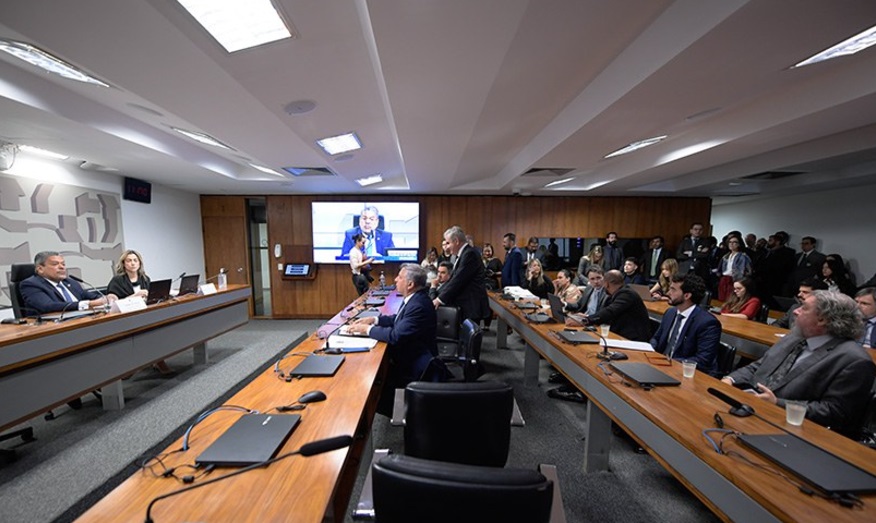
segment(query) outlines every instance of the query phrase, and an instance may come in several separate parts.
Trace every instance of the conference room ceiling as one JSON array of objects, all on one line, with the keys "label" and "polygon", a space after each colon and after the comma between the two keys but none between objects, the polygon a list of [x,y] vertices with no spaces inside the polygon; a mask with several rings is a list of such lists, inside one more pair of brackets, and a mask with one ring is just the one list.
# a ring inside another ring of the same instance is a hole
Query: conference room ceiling
[{"label": "conference room ceiling", "polygon": [[[0,52],[0,140],[70,154],[69,164],[133,177],[201,194],[408,194],[729,196],[790,193],[868,184],[876,180],[876,49],[796,69],[791,66],[876,24],[876,2],[869,0],[722,1],[612,0],[273,0],[297,36],[228,55],[174,0],[116,1],[4,0],[0,24],[0,37],[33,44],[111,84],[108,88],[62,79]],[[349,155],[330,157],[315,144],[318,139],[355,130],[365,147]],[[604,156],[633,142],[667,134],[659,144],[608,160]],[[229,150],[201,144],[172,131],[171,126],[208,134],[229,146]],[[284,167],[321,168],[298,177],[265,174],[251,167],[250,162],[279,170]],[[354,180],[379,173],[385,181],[362,189]],[[546,183],[570,177],[571,181],[546,189]]]}]

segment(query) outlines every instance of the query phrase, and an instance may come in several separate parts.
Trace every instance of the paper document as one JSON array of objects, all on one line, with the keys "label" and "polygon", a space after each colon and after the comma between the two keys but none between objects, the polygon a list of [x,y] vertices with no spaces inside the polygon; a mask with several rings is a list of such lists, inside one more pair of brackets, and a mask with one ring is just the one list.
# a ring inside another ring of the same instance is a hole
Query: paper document
[{"label": "paper document", "polygon": [[355,347],[363,347],[372,348],[377,344],[377,340],[369,338],[357,337],[338,335],[333,335],[328,338],[329,347],[341,349]]},{"label": "paper document", "polygon": [[654,352],[654,350],[650,343],[625,340],[605,339],[610,348],[634,350],[649,352]]},{"label": "paper document", "polygon": [[538,297],[528,290],[518,286],[507,286],[502,289],[504,293],[514,297],[516,299],[538,299]]}]

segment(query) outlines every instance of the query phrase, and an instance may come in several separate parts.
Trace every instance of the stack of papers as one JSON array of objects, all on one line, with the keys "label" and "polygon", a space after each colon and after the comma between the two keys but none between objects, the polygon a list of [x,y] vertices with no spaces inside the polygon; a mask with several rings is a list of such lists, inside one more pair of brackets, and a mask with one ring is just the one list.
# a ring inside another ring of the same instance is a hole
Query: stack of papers
[{"label": "stack of papers", "polygon": [[330,347],[339,349],[358,348],[366,348],[371,349],[377,344],[377,340],[365,337],[357,336],[333,335],[329,337],[328,342]]},{"label": "stack of papers", "polygon": [[518,286],[507,286],[503,288],[503,292],[509,295],[518,300],[523,299],[533,299],[538,300],[538,297],[528,290]]}]

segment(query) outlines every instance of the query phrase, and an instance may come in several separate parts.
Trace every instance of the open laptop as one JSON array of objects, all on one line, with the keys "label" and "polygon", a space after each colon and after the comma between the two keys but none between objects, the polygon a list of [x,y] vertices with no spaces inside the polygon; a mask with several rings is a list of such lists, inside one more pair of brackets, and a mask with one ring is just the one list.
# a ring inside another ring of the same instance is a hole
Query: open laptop
[{"label": "open laptop", "polygon": [[146,301],[147,305],[155,304],[167,300],[170,296],[172,280],[167,279],[165,280],[159,280],[151,281],[149,287],[147,299]]},{"label": "open laptop", "polygon": [[869,473],[812,444],[792,434],[752,435],[744,434],[737,437],[743,444],[827,493],[855,493],[876,492],[876,476]]},{"label": "open laptop", "polygon": [[642,387],[671,386],[676,386],[681,384],[678,380],[669,376],[647,363],[617,363],[611,362],[610,367],[628,379],[636,383]]},{"label": "open laptop", "polygon": [[274,457],[280,448],[286,441],[300,421],[301,416],[296,414],[244,414],[202,453],[194,460],[198,466],[212,465],[223,467],[244,467],[262,462]]},{"label": "open laptop", "polygon": [[641,297],[643,301],[655,301],[651,294],[649,285],[635,284],[630,284],[629,288],[633,290]]},{"label": "open laptop", "polygon": [[[558,336],[565,341],[572,344],[592,343],[594,344],[599,343],[599,339],[591,335],[586,330],[562,330],[557,332]],[[550,305],[552,317],[558,323],[565,324],[565,315],[563,311],[564,307],[563,303],[557,295],[549,293],[548,298]]]},{"label": "open laptop", "polygon": [[294,377],[329,377],[334,375],[339,367],[343,362],[345,358],[343,355],[310,355],[303,360],[293,369],[288,374]]},{"label": "open laptop", "polygon": [[191,275],[187,275],[182,278],[180,282],[179,290],[177,295],[180,296],[184,295],[198,292],[198,283],[200,279],[200,274],[193,274]]}]

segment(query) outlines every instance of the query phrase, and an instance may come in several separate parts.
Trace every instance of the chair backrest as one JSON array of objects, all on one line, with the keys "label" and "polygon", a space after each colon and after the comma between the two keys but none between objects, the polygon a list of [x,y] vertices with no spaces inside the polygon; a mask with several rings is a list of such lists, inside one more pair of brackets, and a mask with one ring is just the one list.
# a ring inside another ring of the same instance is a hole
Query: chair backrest
[{"label": "chair backrest", "polygon": [[792,297],[776,296],[775,294],[772,298],[773,302],[778,306],[778,310],[782,312],[786,312],[792,307],[796,304],[796,299]]},{"label": "chair backrest", "polygon": [[649,338],[653,338],[659,328],[661,324],[661,321],[655,318],[649,316]]},{"label": "chair backrest", "polygon": [[711,303],[712,295],[711,291],[707,290],[704,293],[704,294],[703,298],[699,304],[702,308],[708,309],[711,307]]},{"label": "chair backrest", "polygon": [[12,264],[9,280],[9,289],[13,312],[15,318],[22,318],[26,316],[25,312],[24,301],[20,292],[19,283],[35,274],[35,265],[32,263],[25,263],[23,264]]},{"label": "chair backrest", "polygon": [[462,523],[479,523],[487,521],[517,521],[531,523],[547,523],[550,518],[554,484],[536,470],[484,467],[431,461],[408,456],[391,454],[377,461],[372,467],[375,519],[378,523],[414,522],[421,523],[445,522]]},{"label": "chair backrest", "polygon": [[736,354],[736,347],[723,342],[719,342],[718,352],[716,359],[716,366],[715,377],[720,379],[732,372]]},{"label": "chair backrest", "polygon": [[437,328],[436,333],[439,357],[444,360],[455,360],[459,352],[460,322],[460,311],[458,307],[442,305],[438,307],[436,312],[437,320]]},{"label": "chair backrest", "polygon": [[762,323],[767,323],[770,309],[768,304],[762,304],[756,315],[755,320]]},{"label": "chair backrest", "polygon": [[506,463],[510,446],[511,426],[509,422],[513,408],[513,389],[508,384],[501,382],[459,382],[439,383],[413,382],[405,389],[405,401],[406,405],[404,439],[405,454],[419,458],[475,465],[502,467]]},{"label": "chair backrest", "polygon": [[478,368],[482,343],[483,333],[479,326],[470,319],[466,319],[461,326],[459,358],[463,366],[464,377],[465,381],[475,381],[478,376]]}]

